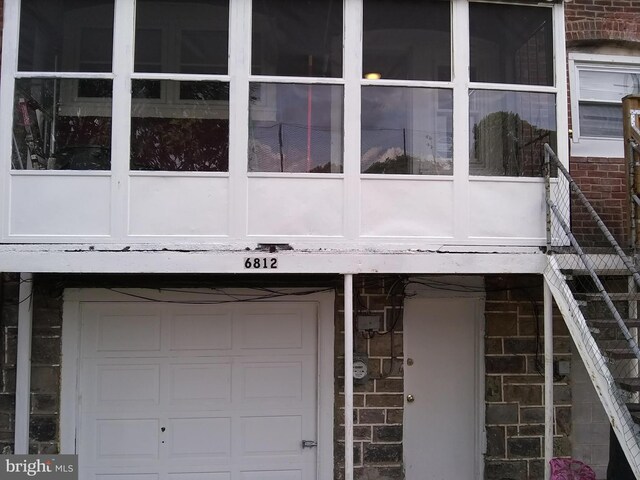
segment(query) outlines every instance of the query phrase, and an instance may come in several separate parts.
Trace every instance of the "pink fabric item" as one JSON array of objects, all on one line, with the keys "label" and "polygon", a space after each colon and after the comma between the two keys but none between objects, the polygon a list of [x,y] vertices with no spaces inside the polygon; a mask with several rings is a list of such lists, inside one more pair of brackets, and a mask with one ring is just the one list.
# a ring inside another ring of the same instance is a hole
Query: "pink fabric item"
[{"label": "pink fabric item", "polygon": [[550,460],[551,474],[551,480],[597,480],[594,471],[586,464],[580,461],[569,458],[554,458]]}]

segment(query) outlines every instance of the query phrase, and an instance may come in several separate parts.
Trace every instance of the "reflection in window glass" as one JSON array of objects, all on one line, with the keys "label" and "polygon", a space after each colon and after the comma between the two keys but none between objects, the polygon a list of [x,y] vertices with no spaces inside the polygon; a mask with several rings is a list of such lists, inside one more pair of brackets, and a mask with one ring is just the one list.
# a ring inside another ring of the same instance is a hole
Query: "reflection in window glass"
[{"label": "reflection in window glass", "polygon": [[544,144],[548,142],[555,151],[557,130],[555,116],[555,94],[505,91],[470,90],[470,97],[470,174],[489,176],[518,176],[537,177],[542,176],[542,164],[544,156]]},{"label": "reflection in window glass", "polygon": [[341,173],[343,164],[343,87],[334,85],[305,85],[256,83],[251,86],[250,108],[249,171],[262,172]]},{"label": "reflection in window glass", "polygon": [[307,77],[342,77],[342,55],[343,9],[341,1],[327,0],[254,0],[252,15],[252,73],[258,75],[298,76]]},{"label": "reflection in window glass", "polygon": [[618,66],[617,70],[607,70],[602,68],[591,70],[582,68],[578,72],[578,77],[579,90],[578,94],[579,110],[579,122],[580,136],[607,138],[620,138],[623,134],[623,127],[622,98],[631,94],[636,95],[640,94],[640,74],[637,67],[625,69]]},{"label": "reflection in window glass", "polygon": [[364,86],[362,92],[361,173],[436,175],[451,175],[453,171],[453,148],[452,91],[444,89]]},{"label": "reflection in window glass", "polygon": [[621,138],[623,135],[623,110],[621,105],[614,105],[606,104],[581,102],[579,105],[579,115],[580,135],[590,137],[613,138]]},{"label": "reflection in window glass", "polygon": [[114,13],[114,0],[23,0],[21,5],[18,67],[19,71],[33,71],[108,72],[112,70],[112,44]]},{"label": "reflection in window glass", "polygon": [[446,1],[438,1],[426,2],[422,0],[381,0],[364,2],[364,59],[363,74],[376,74],[385,79],[420,80],[451,80],[451,48],[450,3]]},{"label": "reflection in window glass", "polygon": [[159,101],[145,98],[140,92],[144,89],[147,81],[133,81],[133,91],[131,129],[131,170],[173,171],[196,171],[219,172],[228,171],[229,129],[229,119],[228,82],[188,82],[188,96],[180,97],[183,82],[173,81],[160,81],[160,87],[172,101]]},{"label": "reflection in window glass", "polygon": [[136,5],[135,72],[208,74],[226,74],[228,69],[228,34],[229,12],[228,0],[137,0]]},{"label": "reflection in window glass", "polygon": [[471,81],[498,83],[541,85],[554,85],[553,57],[553,39],[552,10],[548,8],[485,3],[471,3],[469,7],[470,11],[470,67]]},{"label": "reflection in window glass", "polygon": [[[98,104],[89,103],[75,97],[79,79],[43,79],[23,78],[16,80],[14,107],[12,169],[101,170],[110,170],[111,122],[111,103],[110,98]],[[99,80],[101,88],[105,88],[105,80]],[[89,85],[93,80],[83,79]]]}]

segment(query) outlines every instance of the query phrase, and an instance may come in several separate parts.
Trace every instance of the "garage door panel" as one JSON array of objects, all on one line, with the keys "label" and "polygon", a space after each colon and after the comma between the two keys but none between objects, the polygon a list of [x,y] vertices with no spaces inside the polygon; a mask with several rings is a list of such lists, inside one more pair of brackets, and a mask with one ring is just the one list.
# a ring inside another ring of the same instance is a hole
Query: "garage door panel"
[{"label": "garage door panel", "polygon": [[196,473],[181,472],[177,473],[172,473],[167,476],[171,480],[230,480],[231,476],[230,472],[218,472]]},{"label": "garage door panel", "polygon": [[315,440],[317,427],[317,315],[315,303],[268,302],[263,304],[209,305],[101,304],[83,308],[78,389],[81,396],[78,441],[78,453],[83,457],[81,478],[107,480],[309,480],[316,477],[316,450],[300,448],[302,439]]},{"label": "garage door panel", "polygon": [[96,329],[96,341],[95,349],[96,353],[129,352],[151,351],[156,352],[161,350],[161,327],[162,319],[156,315],[101,315],[97,322]]},{"label": "garage door panel", "polygon": [[263,471],[247,471],[241,472],[241,479],[244,480],[300,480],[303,478],[302,474],[302,470],[289,470],[267,471],[261,470]]},{"label": "garage door panel", "polygon": [[230,363],[217,363],[209,364],[205,363],[175,364],[170,364],[168,403],[170,407],[194,409],[221,408],[230,404],[231,400],[231,384],[232,368]]},{"label": "garage door panel", "polygon": [[303,380],[304,362],[301,360],[284,363],[249,363],[240,365],[243,390],[242,401],[275,401],[300,402],[303,397]]},{"label": "garage door panel", "polygon": [[303,316],[299,313],[279,313],[266,314],[262,313],[248,314],[243,318],[241,332],[238,347],[243,350],[252,349],[259,349],[300,350],[303,346]]},{"label": "garage door panel", "polygon": [[131,419],[100,419],[96,421],[96,435],[95,439],[96,451],[96,460],[128,459],[137,461],[142,460],[157,460],[159,455],[159,435],[160,427],[157,419]]},{"label": "garage door panel", "polygon": [[209,350],[230,350],[232,347],[232,316],[230,312],[226,312],[219,314],[182,314],[174,316],[171,320],[171,330],[170,351]]},{"label": "garage door panel", "polygon": [[99,473],[88,477],[97,480],[159,480],[159,475],[155,473],[153,474],[120,474],[116,473],[100,474]]},{"label": "garage door panel", "polygon": [[301,415],[290,415],[286,416],[273,416],[245,417],[241,418],[242,444],[241,456],[267,456],[272,457],[277,455],[300,456],[302,452],[301,443],[303,436],[303,420]]},{"label": "garage door panel", "polygon": [[188,460],[200,458],[230,460],[231,450],[231,417],[205,418],[169,418],[167,429],[169,450],[168,455],[171,460]]},{"label": "garage door panel", "polygon": [[97,386],[96,399],[97,408],[113,409],[142,408],[158,405],[160,400],[160,365],[97,365],[95,376]]}]

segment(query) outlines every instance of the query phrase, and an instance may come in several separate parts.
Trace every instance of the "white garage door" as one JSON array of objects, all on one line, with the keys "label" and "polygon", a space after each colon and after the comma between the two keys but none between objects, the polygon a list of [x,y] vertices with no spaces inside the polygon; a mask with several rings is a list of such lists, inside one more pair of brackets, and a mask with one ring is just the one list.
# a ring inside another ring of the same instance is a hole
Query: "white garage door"
[{"label": "white garage door", "polygon": [[84,303],[81,312],[81,328],[77,444],[82,480],[310,480],[316,478],[316,448],[302,448],[302,440],[317,440],[317,312],[314,304],[269,302],[226,305],[189,305],[122,303]]}]

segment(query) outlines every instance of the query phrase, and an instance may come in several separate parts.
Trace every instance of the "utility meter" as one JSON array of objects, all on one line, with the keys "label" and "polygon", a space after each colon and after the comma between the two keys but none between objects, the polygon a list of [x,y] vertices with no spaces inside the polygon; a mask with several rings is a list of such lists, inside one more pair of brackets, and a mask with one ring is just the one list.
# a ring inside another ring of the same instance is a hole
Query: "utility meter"
[{"label": "utility meter", "polygon": [[355,353],[353,359],[353,373],[354,383],[359,384],[367,383],[368,378],[368,356],[365,354],[361,354]]}]

